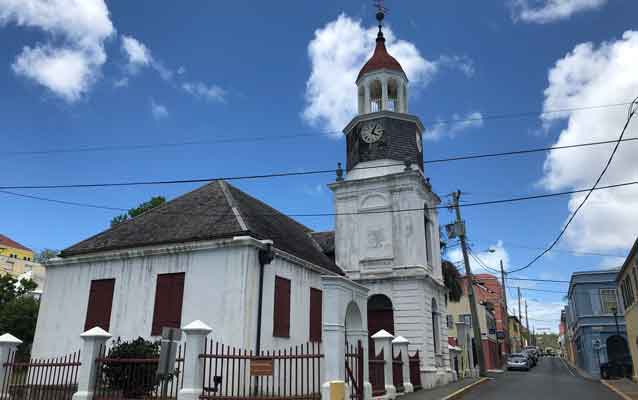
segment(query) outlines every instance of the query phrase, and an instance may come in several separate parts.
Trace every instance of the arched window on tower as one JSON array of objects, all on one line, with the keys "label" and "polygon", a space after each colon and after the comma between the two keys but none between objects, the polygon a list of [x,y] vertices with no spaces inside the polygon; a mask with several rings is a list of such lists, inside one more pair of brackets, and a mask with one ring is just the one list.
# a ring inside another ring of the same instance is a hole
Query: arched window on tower
[{"label": "arched window on tower", "polygon": [[433,244],[432,240],[433,236],[432,231],[432,222],[430,218],[429,213],[428,205],[427,202],[424,206],[424,226],[425,240],[426,260],[427,264],[432,265],[434,264],[433,259],[433,249],[432,244]]},{"label": "arched window on tower", "polygon": [[361,85],[358,90],[358,110],[359,114],[363,114],[366,112],[365,109],[365,86]]},{"label": "arched window on tower", "polygon": [[433,343],[434,351],[435,355],[440,353],[440,326],[438,306],[435,298],[432,298],[431,309],[433,339]]},{"label": "arched window on tower", "polygon": [[380,80],[373,80],[370,85],[370,112],[378,112],[382,110],[382,99],[383,95],[382,84]]},{"label": "arched window on tower", "polygon": [[399,103],[399,84],[396,79],[390,79],[388,82],[388,91],[387,110],[396,112],[400,112]]},{"label": "arched window on tower", "polygon": [[407,86],[405,83],[401,83],[403,89],[402,92],[401,104],[401,108],[400,112],[407,113],[408,111],[408,101]]}]

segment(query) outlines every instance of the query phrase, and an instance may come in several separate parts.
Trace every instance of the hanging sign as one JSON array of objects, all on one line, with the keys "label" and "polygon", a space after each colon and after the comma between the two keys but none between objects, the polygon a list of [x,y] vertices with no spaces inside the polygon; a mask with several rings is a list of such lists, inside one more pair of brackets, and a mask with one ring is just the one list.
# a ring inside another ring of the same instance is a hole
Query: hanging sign
[{"label": "hanging sign", "polygon": [[272,376],[274,367],[273,368],[274,363],[272,358],[264,357],[256,357],[251,359],[250,366],[250,370],[251,376]]}]

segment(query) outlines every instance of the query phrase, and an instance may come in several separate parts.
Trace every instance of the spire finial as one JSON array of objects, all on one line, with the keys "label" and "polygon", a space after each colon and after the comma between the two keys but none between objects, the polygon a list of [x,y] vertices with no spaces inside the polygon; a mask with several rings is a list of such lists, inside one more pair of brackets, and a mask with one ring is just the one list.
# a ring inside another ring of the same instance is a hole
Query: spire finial
[{"label": "spire finial", "polygon": [[383,38],[383,34],[382,30],[383,26],[383,22],[386,14],[388,10],[385,6],[384,4],[384,0],[375,0],[374,2],[374,6],[375,6],[377,10],[376,14],[376,18],[379,24],[378,26],[379,28],[378,38]]}]

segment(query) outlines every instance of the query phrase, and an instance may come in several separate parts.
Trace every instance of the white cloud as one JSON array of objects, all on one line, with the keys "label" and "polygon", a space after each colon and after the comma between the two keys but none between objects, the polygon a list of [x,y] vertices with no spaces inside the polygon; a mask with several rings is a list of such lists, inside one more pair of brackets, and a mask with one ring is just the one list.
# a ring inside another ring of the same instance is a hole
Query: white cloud
[{"label": "white cloud", "polygon": [[[332,132],[339,132],[356,113],[357,101],[355,81],[358,73],[375,49],[376,28],[365,29],[360,21],[341,14],[337,19],[315,31],[315,36],[307,47],[311,64],[311,74],[306,84],[306,106],[303,112],[304,121]],[[424,58],[414,44],[403,40],[398,40],[390,28],[386,27],[384,31],[388,50],[401,64],[409,78],[413,87],[426,86],[437,71],[438,67],[437,63]]]},{"label": "white cloud", "polygon": [[18,55],[12,67],[16,74],[32,80],[69,102],[77,101],[89,90],[100,74],[101,67],[107,59],[104,49],[104,43],[115,31],[109,16],[109,12],[104,0],[0,0],[0,25],[12,23],[21,26],[40,29],[48,35],[48,43],[24,47],[22,53]]},{"label": "white cloud", "polygon": [[[563,301],[553,301],[549,302],[534,298],[529,298],[529,292],[528,295],[523,301],[527,300],[529,323],[530,329],[535,328],[538,334],[539,328],[547,328],[553,332],[557,331],[560,320],[560,316],[565,304]],[[523,321],[525,321],[525,311],[523,304],[522,311]]]},{"label": "white cloud", "polygon": [[128,68],[131,73],[137,73],[140,68],[148,66],[152,63],[153,60],[149,49],[142,43],[136,39],[130,36],[122,35],[121,40],[122,51],[124,52],[128,59]]},{"label": "white cloud", "polygon": [[[638,32],[626,31],[621,39],[596,46],[591,43],[579,44],[549,71],[549,84],[545,91],[544,110],[561,109],[604,104],[614,104],[629,101],[638,95],[638,75],[633,64],[638,57]],[[638,234],[638,210],[635,206],[635,200],[638,196],[638,188],[632,187],[595,191],[567,231],[566,238],[571,247],[579,251],[624,250],[629,248]],[[558,151],[549,153],[544,163],[544,174],[541,184],[548,190],[578,189],[591,187],[603,168],[612,150],[612,145],[594,147],[584,150]],[[567,121],[555,145],[560,146],[584,142],[616,140],[627,118],[627,107],[612,107],[603,109],[573,111],[561,113],[543,114],[543,121],[549,130],[557,121]],[[622,143],[601,185],[638,180],[638,165],[635,161],[636,148],[633,143]],[[638,121],[633,120],[624,137],[638,137]],[[568,207],[573,213],[585,194],[571,196]]]},{"label": "white cloud", "polygon": [[164,105],[157,103],[152,99],[151,100],[151,112],[154,118],[157,120],[166,118],[169,114],[167,109]]},{"label": "white cloud", "polygon": [[[498,271],[500,271],[500,261],[503,260],[504,269],[507,270],[510,265],[510,260],[509,255],[504,246],[503,241],[499,240],[493,245],[488,248],[481,251],[475,251],[474,254],[484,265],[491,269]],[[486,274],[499,275],[483,267],[475,258],[470,255],[469,258],[472,273],[477,274]],[[463,260],[462,250],[458,247],[457,247],[450,251],[449,251],[446,258],[453,263],[461,262],[462,266]],[[464,266],[461,270],[464,271]]]},{"label": "white cloud", "polygon": [[201,82],[187,82],[182,84],[182,89],[186,92],[197,97],[201,97],[207,100],[218,102],[224,102],[225,100],[226,93],[221,87],[214,85],[207,85]]},{"label": "white cloud", "polygon": [[607,0],[533,0],[534,4],[530,4],[530,0],[514,0],[510,3],[514,19],[532,23],[548,23],[570,18],[574,14],[582,12],[594,10],[603,7],[607,2]]},{"label": "white cloud", "polygon": [[443,137],[453,138],[460,133],[468,129],[479,128],[483,126],[483,117],[481,113],[475,111],[462,116],[457,113],[453,114],[451,119],[448,121],[443,121],[439,120],[438,122],[434,123],[432,128],[427,128],[423,137],[427,140],[437,140]]},{"label": "white cloud", "polygon": [[467,56],[460,56],[456,55],[452,56],[444,55],[440,56],[436,63],[437,65],[442,66],[448,67],[452,69],[457,69],[469,78],[473,76],[475,72],[474,61]]}]

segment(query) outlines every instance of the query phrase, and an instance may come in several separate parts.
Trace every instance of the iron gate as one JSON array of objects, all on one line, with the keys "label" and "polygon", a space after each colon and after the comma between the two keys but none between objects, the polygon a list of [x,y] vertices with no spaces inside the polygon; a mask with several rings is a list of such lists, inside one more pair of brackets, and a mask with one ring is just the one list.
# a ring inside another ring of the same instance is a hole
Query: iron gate
[{"label": "iron gate", "polygon": [[364,366],[363,361],[363,348],[362,343],[359,339],[356,346],[346,344],[345,365],[346,376],[345,379],[346,383],[350,386],[350,398],[353,400],[364,400],[363,370]]}]

